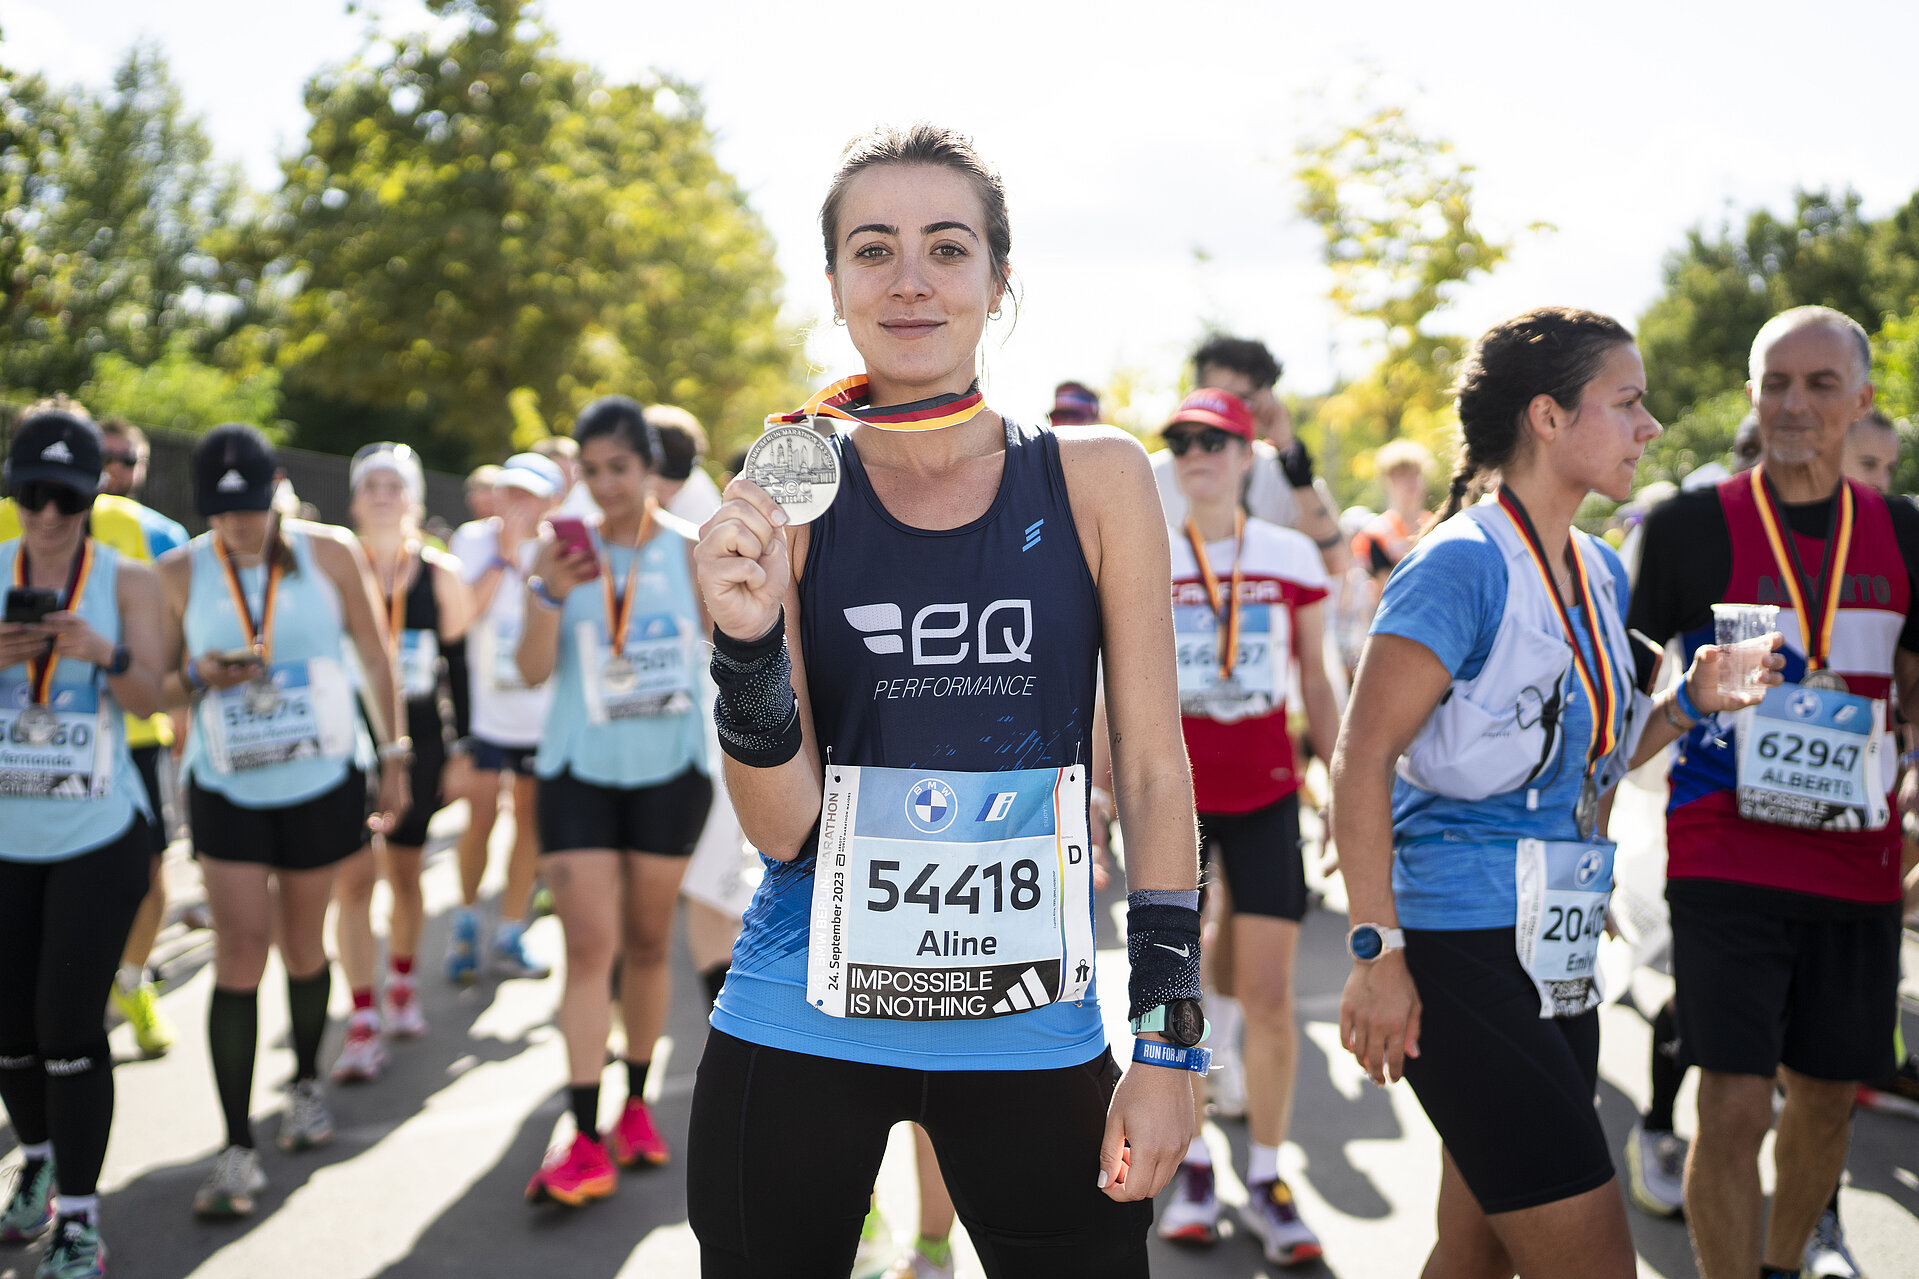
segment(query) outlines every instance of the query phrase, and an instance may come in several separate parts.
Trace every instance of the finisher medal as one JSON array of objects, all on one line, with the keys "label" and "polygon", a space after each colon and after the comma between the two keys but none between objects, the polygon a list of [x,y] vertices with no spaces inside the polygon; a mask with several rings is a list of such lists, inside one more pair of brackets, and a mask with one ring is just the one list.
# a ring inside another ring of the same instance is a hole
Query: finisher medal
[{"label": "finisher medal", "polygon": [[785,511],[791,524],[807,524],[827,512],[840,488],[840,467],[826,437],[814,425],[821,420],[810,415],[798,423],[785,423],[771,426],[750,446],[740,473],[763,489]]},{"label": "finisher medal", "polygon": [[244,706],[249,715],[260,717],[270,716],[280,706],[281,692],[269,676],[264,675],[246,683],[243,694]]},{"label": "finisher medal", "polygon": [[638,686],[639,674],[633,662],[622,654],[611,657],[605,664],[602,673],[602,684],[609,693],[618,694],[630,693]]},{"label": "finisher medal", "polygon": [[1600,797],[1597,782],[1593,777],[1589,776],[1583,781],[1574,814],[1577,827],[1581,840],[1591,840],[1596,833]]},{"label": "finisher medal", "polygon": [[1849,691],[1844,678],[1829,669],[1808,670],[1799,681],[1800,686],[1808,689],[1829,690],[1843,693]]},{"label": "finisher medal", "polygon": [[30,746],[43,747],[51,743],[58,732],[59,724],[57,715],[46,706],[38,703],[31,703],[21,708],[16,720],[16,729]]}]

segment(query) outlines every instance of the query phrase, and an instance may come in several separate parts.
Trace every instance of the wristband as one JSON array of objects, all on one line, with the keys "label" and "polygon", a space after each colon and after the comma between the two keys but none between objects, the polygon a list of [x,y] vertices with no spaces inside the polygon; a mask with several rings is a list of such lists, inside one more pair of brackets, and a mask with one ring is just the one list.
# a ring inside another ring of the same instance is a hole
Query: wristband
[{"label": "wristband", "polygon": [[527,578],[527,586],[536,603],[548,611],[560,611],[563,607],[563,601],[553,596],[548,589],[543,577],[536,575]]},{"label": "wristband", "polygon": [[1919,765],[1919,749],[1901,754],[1898,762],[1902,767],[1911,768]]},{"label": "wristband", "polygon": [[1212,1054],[1211,1050],[1203,1047],[1183,1048],[1176,1045],[1145,1039],[1136,1039],[1132,1060],[1162,1067],[1190,1070],[1204,1077],[1209,1071]]},{"label": "wristband", "polygon": [[1682,677],[1675,686],[1675,694],[1674,703],[1681,713],[1696,724],[1707,718],[1690,697],[1686,684],[1686,680]]},{"label": "wristband", "polygon": [[796,696],[791,684],[791,663],[785,641],[783,605],[770,631],[752,642],[741,642],[714,627],[714,649],[709,668],[718,690],[714,705],[714,718],[720,745],[729,756],[752,767],[771,768],[787,762],[797,754],[802,743]]},{"label": "wristband", "polygon": [[115,676],[125,674],[132,664],[132,655],[127,645],[121,643],[114,646],[110,662],[103,669],[106,675]]},{"label": "wristband", "polygon": [[1296,437],[1291,446],[1278,456],[1279,465],[1290,486],[1296,489],[1311,487],[1313,483],[1313,460],[1303,441]]},{"label": "wristband", "polygon": [[1128,894],[1127,941],[1130,966],[1128,1020],[1139,1019],[1155,1006],[1183,999],[1200,999],[1202,992],[1200,968],[1200,919],[1196,890],[1186,893],[1162,892],[1134,892]]},{"label": "wristband", "polygon": [[412,743],[409,736],[401,736],[392,741],[379,746],[377,752],[378,757],[383,761],[392,758],[408,758],[412,753]]},{"label": "wristband", "polygon": [[199,676],[197,669],[197,658],[189,658],[185,667],[185,679],[190,691],[195,692],[204,691],[208,686],[207,682]]}]

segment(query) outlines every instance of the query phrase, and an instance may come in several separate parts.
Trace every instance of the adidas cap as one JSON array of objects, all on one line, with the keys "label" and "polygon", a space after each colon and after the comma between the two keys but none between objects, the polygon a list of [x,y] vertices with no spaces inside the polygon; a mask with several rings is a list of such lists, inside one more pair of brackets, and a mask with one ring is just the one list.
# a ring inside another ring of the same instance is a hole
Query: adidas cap
[{"label": "adidas cap", "polygon": [[93,423],[64,410],[46,410],[24,419],[14,430],[6,462],[6,480],[11,488],[37,481],[63,485],[89,498],[98,495],[102,465],[101,434]]},{"label": "adidas cap", "polygon": [[270,508],[278,465],[271,444],[255,427],[238,423],[219,426],[208,432],[195,447],[192,459],[197,510],[202,517],[237,511],[263,511]]}]

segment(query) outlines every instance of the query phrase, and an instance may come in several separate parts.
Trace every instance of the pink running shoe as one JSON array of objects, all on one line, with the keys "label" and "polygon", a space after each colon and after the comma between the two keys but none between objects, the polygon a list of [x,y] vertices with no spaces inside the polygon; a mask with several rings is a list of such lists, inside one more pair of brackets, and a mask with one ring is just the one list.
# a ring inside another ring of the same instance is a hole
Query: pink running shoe
[{"label": "pink running shoe", "polygon": [[609,1159],[605,1147],[591,1136],[577,1133],[570,1145],[549,1150],[541,1168],[528,1183],[526,1197],[530,1203],[555,1202],[571,1207],[579,1207],[590,1200],[606,1198],[613,1194],[617,1184],[617,1171]]},{"label": "pink running shoe", "polygon": [[644,1102],[637,1098],[628,1098],[618,1121],[605,1135],[605,1142],[616,1162],[623,1168],[633,1168],[640,1165],[659,1166],[669,1162],[669,1151],[666,1143],[658,1131]]}]

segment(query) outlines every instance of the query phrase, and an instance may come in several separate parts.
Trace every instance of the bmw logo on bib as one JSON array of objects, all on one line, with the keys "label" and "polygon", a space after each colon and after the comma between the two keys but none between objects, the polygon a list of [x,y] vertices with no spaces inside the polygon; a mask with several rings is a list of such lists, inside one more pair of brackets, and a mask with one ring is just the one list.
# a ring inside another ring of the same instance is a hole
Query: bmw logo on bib
[{"label": "bmw logo on bib", "polygon": [[1821,701],[1815,692],[1800,691],[1791,695],[1788,701],[1788,709],[1796,716],[1802,719],[1811,719],[1817,715],[1821,706]]},{"label": "bmw logo on bib", "polygon": [[957,801],[954,791],[944,782],[934,778],[928,778],[915,783],[907,794],[905,808],[908,820],[917,829],[925,833],[934,834],[944,830],[953,820],[957,810]]},{"label": "bmw logo on bib", "polygon": [[1583,888],[1588,886],[1597,878],[1604,866],[1604,856],[1599,850],[1593,849],[1584,853],[1577,864],[1574,877],[1578,887]]}]

